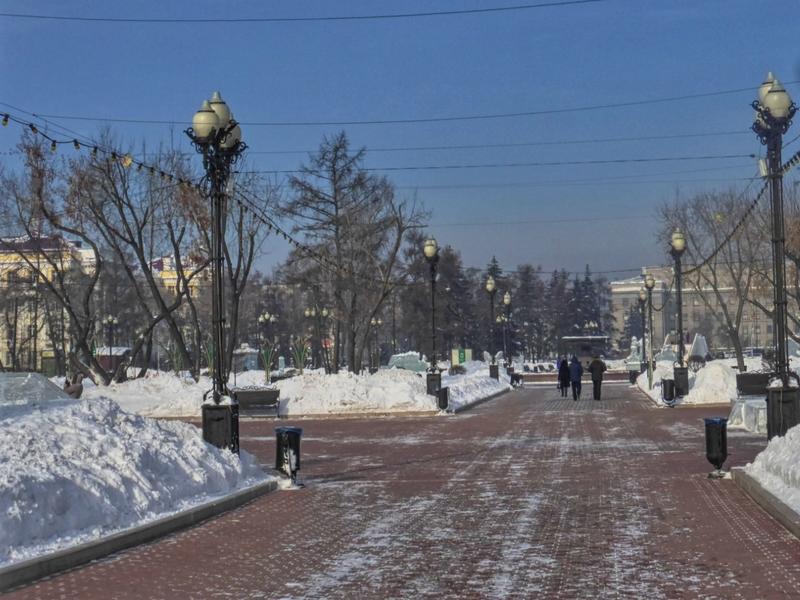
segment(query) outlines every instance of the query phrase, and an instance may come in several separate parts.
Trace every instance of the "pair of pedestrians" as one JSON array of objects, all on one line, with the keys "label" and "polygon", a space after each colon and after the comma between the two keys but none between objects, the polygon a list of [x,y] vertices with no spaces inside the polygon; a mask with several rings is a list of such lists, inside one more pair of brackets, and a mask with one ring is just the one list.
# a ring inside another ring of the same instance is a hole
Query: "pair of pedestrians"
[{"label": "pair of pedestrians", "polygon": [[[568,364],[566,358],[561,359],[559,366],[559,385],[562,397],[567,397],[567,388],[571,387],[574,402],[579,400],[581,395],[582,387],[581,379],[584,371],[582,365],[575,355],[573,356]],[[598,357],[594,357],[588,368],[593,384],[593,396],[594,400],[600,400],[603,375],[607,368],[604,362]]]}]

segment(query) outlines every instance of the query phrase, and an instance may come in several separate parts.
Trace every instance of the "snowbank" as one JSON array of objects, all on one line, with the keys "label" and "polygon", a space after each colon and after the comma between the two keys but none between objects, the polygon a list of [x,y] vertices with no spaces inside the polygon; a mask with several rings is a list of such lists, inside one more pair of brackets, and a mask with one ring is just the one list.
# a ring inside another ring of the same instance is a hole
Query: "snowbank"
[{"label": "snowbank", "polygon": [[251,456],[243,452],[240,457],[205,444],[197,427],[185,423],[157,421],[126,413],[115,403],[104,398],[32,407],[23,412],[18,407],[0,414],[0,566],[84,542],[153,520],[268,479]]},{"label": "snowbank", "polygon": [[[722,404],[729,403],[737,398],[736,372],[729,366],[722,361],[711,361],[695,374],[689,371],[689,393],[684,397],[676,398],[676,404]],[[640,374],[636,384],[660,406],[665,406],[662,399],[661,379],[673,379],[673,363],[668,361],[660,361],[656,365],[653,377],[653,390],[648,390],[647,372]]]},{"label": "snowbank", "polygon": [[800,426],[795,426],[788,431],[784,437],[774,437],[767,446],[754,460],[745,467],[745,471],[760,483],[763,487],[781,500],[796,512],[800,513],[800,462],[796,459],[800,452]]},{"label": "snowbank", "polygon": [[[437,411],[436,399],[426,394],[425,373],[416,373],[402,369],[381,369],[374,374],[355,374],[344,371],[334,375],[326,375],[322,370],[308,371],[303,374],[276,382],[273,386],[280,390],[280,414],[285,416],[321,414],[390,413]],[[110,398],[127,411],[147,416],[199,417],[203,394],[212,387],[210,379],[202,376],[198,382],[166,372],[152,372],[147,377],[105,387],[85,385],[83,399]],[[510,388],[508,377],[502,374],[499,382],[488,377],[488,366],[479,360],[464,364],[468,374],[451,376],[443,371],[442,384],[450,387],[450,406],[462,406]],[[248,371],[236,374],[236,385],[240,387],[263,386],[264,371]]]}]

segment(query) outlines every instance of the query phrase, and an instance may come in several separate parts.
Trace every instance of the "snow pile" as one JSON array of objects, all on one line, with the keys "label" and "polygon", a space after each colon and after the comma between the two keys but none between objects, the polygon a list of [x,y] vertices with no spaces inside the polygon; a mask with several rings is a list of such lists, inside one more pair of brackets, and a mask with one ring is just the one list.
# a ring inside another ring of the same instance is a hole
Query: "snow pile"
[{"label": "snow pile", "polygon": [[[720,361],[712,361],[702,368],[695,374],[689,371],[689,393],[684,397],[676,398],[676,404],[718,404],[729,403],[737,397],[736,372],[729,366]],[[673,363],[668,361],[659,361],[656,365],[653,376],[653,389],[648,391],[648,380],[646,372],[640,374],[637,380],[638,387],[652,398],[659,406],[666,406],[662,398],[661,379],[673,379],[674,375]]]},{"label": "snow pile", "polygon": [[653,385],[652,389],[648,389],[648,378],[646,370],[637,377],[637,386],[655,401],[658,405],[663,405],[662,397],[661,384],[662,379],[673,379],[673,366],[671,362],[663,361],[656,363],[656,367],[653,372]]},{"label": "snow pile", "polygon": [[444,371],[442,375],[442,386],[449,387],[450,410],[467,405],[500,392],[511,389],[510,379],[505,373],[504,369],[500,367],[500,379],[496,380],[489,377],[489,367],[486,363],[479,361],[469,361],[461,365],[466,369],[466,375],[449,375]]},{"label": "snow pile", "polygon": [[690,393],[684,398],[678,400],[682,403],[687,404],[717,404],[728,403],[737,397],[736,372],[730,367],[724,364],[712,361],[698,371],[693,381],[690,377]]},{"label": "snow pile", "polygon": [[435,399],[427,395],[424,376],[402,369],[382,369],[373,374],[356,374],[345,371],[336,374],[308,373],[275,383],[280,392],[280,414],[287,415],[334,414],[368,412],[391,412],[428,411],[437,409]]},{"label": "snow pile", "polygon": [[[204,393],[212,387],[211,379],[202,376],[198,384],[188,375],[178,376],[171,372],[151,371],[142,378],[129,380],[122,383],[113,383],[108,386],[95,386],[89,379],[83,379],[84,388],[82,399],[110,398],[119,404],[124,410],[147,416],[157,417],[168,416],[199,416]],[[259,383],[263,383],[263,371],[257,371],[261,378]],[[57,378],[54,382],[59,383]]]},{"label": "snow pile", "polygon": [[153,520],[268,479],[251,456],[243,452],[241,457],[205,444],[197,427],[185,423],[157,421],[126,413],[111,400],[93,399],[30,408],[23,412],[17,407],[0,413],[0,566],[84,542]]},{"label": "snow pile", "polygon": [[[437,410],[436,398],[426,394],[425,374],[394,368],[380,370],[374,374],[355,374],[345,371],[327,376],[323,370],[307,371],[303,374],[276,382],[271,386],[280,390],[280,414],[284,416],[301,415],[408,412],[431,411]],[[199,382],[167,372],[148,372],[147,377],[102,387],[87,383],[82,398],[91,400],[109,398],[120,405],[124,410],[147,416],[162,417],[168,416],[199,417],[203,394],[213,386],[209,378],[201,377]],[[441,385],[450,387],[451,406],[461,406],[510,388],[508,376],[501,374],[500,382],[490,378],[488,365],[479,361],[471,361],[464,365],[468,374],[449,376],[444,370]],[[263,387],[264,373],[259,370],[236,373],[236,386],[240,388]],[[231,388],[234,379],[231,375]]]},{"label": "snow pile", "polygon": [[787,431],[786,435],[782,437],[774,437],[767,446],[754,460],[745,467],[746,473],[758,481],[762,486],[789,506],[796,512],[800,513],[800,462],[796,459],[800,453],[800,426],[795,426]]}]

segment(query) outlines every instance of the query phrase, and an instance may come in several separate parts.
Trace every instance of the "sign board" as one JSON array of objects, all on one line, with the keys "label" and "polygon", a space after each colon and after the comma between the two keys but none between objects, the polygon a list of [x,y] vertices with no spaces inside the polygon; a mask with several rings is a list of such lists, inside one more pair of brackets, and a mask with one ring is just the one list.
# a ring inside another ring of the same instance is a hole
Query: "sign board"
[{"label": "sign board", "polygon": [[472,350],[463,348],[457,348],[451,350],[451,364],[455,365],[464,363],[472,360]]}]

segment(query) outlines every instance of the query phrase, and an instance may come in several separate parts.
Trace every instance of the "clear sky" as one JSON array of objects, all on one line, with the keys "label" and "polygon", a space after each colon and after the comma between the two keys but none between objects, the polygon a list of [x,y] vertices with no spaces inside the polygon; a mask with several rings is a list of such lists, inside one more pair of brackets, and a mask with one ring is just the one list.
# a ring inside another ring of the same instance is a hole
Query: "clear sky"
[{"label": "clear sky", "polygon": [[[736,0],[608,0],[599,2],[494,13],[378,20],[258,23],[118,23],[0,18],[0,102],[38,114],[57,115],[52,121],[94,138],[109,118],[173,121],[175,125],[107,123],[127,142],[167,143],[191,150],[181,131],[203,99],[218,88],[234,111],[250,149],[249,168],[265,170],[294,170],[323,136],[345,128],[354,144],[368,147],[368,168],[523,164],[527,166],[388,171],[403,195],[418,198],[432,213],[430,230],[441,243],[459,247],[468,266],[484,266],[494,253],[506,269],[524,261],[552,268],[612,270],[665,261],[665,252],[654,241],[656,207],[676,194],[742,185],[757,172],[753,158],[718,158],[651,162],[533,166],[529,163],[759,154],[763,150],[750,131],[755,90],[769,69],[786,82],[800,80],[800,2]],[[240,2],[64,2],[52,0],[13,2],[0,0],[0,12],[89,17],[138,18],[219,18],[367,15],[509,6],[523,2],[503,0]],[[747,89],[753,90],[631,106],[501,118],[365,125],[246,125],[258,122],[284,123],[414,119],[546,111]],[[285,257],[286,246],[272,240],[260,265],[266,268]],[[0,131],[0,151],[8,150],[18,139],[19,127]],[[800,132],[799,122],[785,137],[788,143]],[[800,85],[786,87],[800,101]],[[102,120],[72,120],[69,115]]]}]

